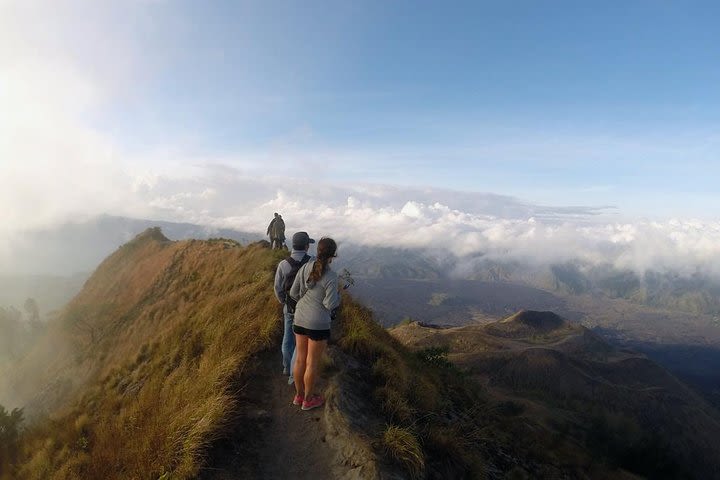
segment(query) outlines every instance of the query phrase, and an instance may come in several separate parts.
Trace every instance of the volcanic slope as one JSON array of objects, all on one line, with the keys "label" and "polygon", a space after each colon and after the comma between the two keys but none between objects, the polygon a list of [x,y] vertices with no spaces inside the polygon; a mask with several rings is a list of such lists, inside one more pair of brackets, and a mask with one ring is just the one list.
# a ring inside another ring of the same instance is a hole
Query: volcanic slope
[{"label": "volcanic slope", "polygon": [[514,406],[521,416],[544,427],[551,444],[559,438],[573,441],[585,447],[597,459],[649,478],[720,478],[720,414],[697,394],[658,365],[638,353],[614,348],[592,332],[551,312],[522,311],[503,320],[487,324],[441,329],[414,323],[391,329],[392,335],[415,350],[441,352],[478,384],[485,386],[490,397]]},{"label": "volcanic slope", "polygon": [[[170,242],[157,228],[149,229],[119,249],[99,266],[80,292],[49,327],[48,336],[20,363],[14,376],[3,381],[25,405],[30,422],[20,439],[20,456],[12,471],[0,472],[0,478],[57,479],[179,479],[203,477],[242,478],[262,476],[266,478],[330,478],[376,471],[374,454],[360,455],[367,443],[348,430],[331,398],[323,413],[333,420],[332,431],[325,436],[325,422],[319,428],[317,412],[303,416],[288,404],[292,392],[279,373],[280,308],[272,293],[273,270],[284,254],[272,252],[262,243],[246,247],[228,239]],[[266,470],[279,463],[266,452],[285,452],[312,465],[295,471],[291,462],[283,470]],[[331,441],[331,448],[324,451],[304,442],[290,443],[290,439],[315,429],[314,439]],[[344,462],[345,456],[326,454],[345,447],[361,465]],[[247,455],[222,449],[232,439]],[[279,431],[296,433],[281,445],[270,441],[280,438]],[[265,451],[267,462],[256,470],[255,458]],[[274,364],[268,360],[269,351],[276,356]]]},{"label": "volcanic slope", "polygon": [[[534,417],[521,414],[504,399],[499,399],[429,351],[412,352],[375,322],[372,313],[345,294],[323,367],[326,407],[306,413],[290,405],[292,391],[280,374],[281,310],[272,293],[273,272],[283,255],[260,244],[243,247],[231,240],[169,242],[158,229],[149,229],[106,259],[48,329],[48,334],[3,382],[25,406],[29,422],[20,439],[20,453],[12,470],[0,472],[0,478],[35,479],[104,479],[357,478],[563,478],[633,478],[613,463],[595,459],[592,452],[568,436],[556,435],[551,447],[544,442],[549,428]],[[509,339],[493,336],[500,345]]]}]

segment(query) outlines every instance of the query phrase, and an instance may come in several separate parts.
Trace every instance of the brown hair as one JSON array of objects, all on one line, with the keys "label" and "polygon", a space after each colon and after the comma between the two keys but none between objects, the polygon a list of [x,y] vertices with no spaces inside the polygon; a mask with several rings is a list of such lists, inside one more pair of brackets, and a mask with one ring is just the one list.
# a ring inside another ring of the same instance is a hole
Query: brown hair
[{"label": "brown hair", "polygon": [[337,246],[336,242],[332,238],[324,237],[317,242],[317,257],[310,274],[308,278],[308,283],[315,283],[320,280],[327,270],[330,260],[331,259],[336,256]]}]

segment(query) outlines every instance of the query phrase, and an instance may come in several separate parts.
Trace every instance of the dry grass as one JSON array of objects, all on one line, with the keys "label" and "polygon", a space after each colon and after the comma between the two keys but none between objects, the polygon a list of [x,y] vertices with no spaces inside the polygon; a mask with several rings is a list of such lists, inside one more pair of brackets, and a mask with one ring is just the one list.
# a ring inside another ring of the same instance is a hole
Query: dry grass
[{"label": "dry grass", "polygon": [[258,247],[243,248],[224,241],[201,241],[168,242],[152,231],[121,248],[98,268],[83,290],[66,309],[54,331],[70,338],[75,346],[75,362],[64,370],[65,375],[82,377],[84,384],[67,397],[64,407],[25,435],[23,449],[25,460],[17,475],[23,479],[64,479],[87,478],[122,479],[193,478],[198,472],[209,445],[221,434],[237,406],[235,400],[251,357],[272,343],[280,330],[279,307],[272,294],[272,276],[280,255]]},{"label": "dry grass", "polygon": [[411,478],[420,478],[425,466],[423,452],[416,436],[409,430],[401,427],[393,426],[389,426],[385,431],[382,438],[383,445],[389,456],[404,465]]},{"label": "dry grass", "polygon": [[478,439],[475,433],[482,427],[476,422],[481,416],[469,414],[482,401],[453,367],[449,368],[447,363],[425,361],[423,357],[410,351],[375,321],[370,311],[346,296],[343,300],[343,308],[340,318],[338,344],[343,350],[364,360],[368,368],[368,378],[378,409],[389,426],[379,434],[378,440],[386,455],[402,466],[410,477],[420,477],[432,463],[435,474],[473,478],[481,477],[483,469],[482,457],[478,450],[480,443],[464,441],[468,438]]}]

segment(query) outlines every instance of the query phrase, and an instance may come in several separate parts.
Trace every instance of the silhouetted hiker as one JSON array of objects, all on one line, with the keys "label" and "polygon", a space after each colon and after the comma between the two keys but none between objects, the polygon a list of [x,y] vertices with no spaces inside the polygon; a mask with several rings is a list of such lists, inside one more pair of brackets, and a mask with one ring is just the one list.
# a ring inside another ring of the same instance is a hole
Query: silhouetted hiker
[{"label": "silhouetted hiker", "polygon": [[295,338],[292,328],[295,302],[288,294],[299,269],[313,258],[307,254],[310,244],[316,242],[305,232],[296,232],[292,238],[292,251],[290,256],[280,262],[276,270],[274,285],[274,291],[277,298],[283,305],[284,333],[281,348],[283,359],[283,374],[289,375],[288,383],[293,384],[293,368],[295,352]]},{"label": "silhouetted hiker", "polygon": [[275,212],[274,217],[271,221],[267,229],[267,234],[270,239],[272,249],[278,248],[278,249],[282,248],[285,244],[285,225],[281,215]]},{"label": "silhouetted hiker", "polygon": [[309,262],[299,270],[289,293],[290,297],[297,300],[293,328],[296,344],[296,354],[294,362],[294,373],[296,393],[292,403],[301,406],[304,411],[321,406],[324,402],[324,398],[313,391],[320,361],[327,345],[330,334],[331,321],[340,304],[339,283],[338,275],[330,269],[330,265],[336,256],[337,246],[333,239],[325,237],[318,242],[316,259]]}]

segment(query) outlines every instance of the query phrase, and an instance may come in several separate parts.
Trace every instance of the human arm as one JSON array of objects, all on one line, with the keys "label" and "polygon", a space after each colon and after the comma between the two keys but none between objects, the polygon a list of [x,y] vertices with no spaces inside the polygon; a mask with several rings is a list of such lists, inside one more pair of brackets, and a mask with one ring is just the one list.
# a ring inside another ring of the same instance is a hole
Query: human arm
[{"label": "human arm", "polygon": [[337,275],[333,275],[333,276],[328,282],[325,287],[325,297],[323,300],[323,306],[328,310],[332,312],[335,309],[340,306],[339,281]]},{"label": "human arm", "polygon": [[281,304],[284,304],[286,301],[286,294],[283,289],[284,281],[284,273],[282,267],[282,261],[278,266],[276,270],[274,281],[274,292],[276,297]]},{"label": "human arm", "polygon": [[303,288],[304,280],[306,269],[307,264],[304,264],[299,270],[296,276],[291,287],[289,294],[294,300],[299,300],[304,293]]}]

